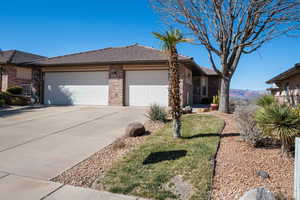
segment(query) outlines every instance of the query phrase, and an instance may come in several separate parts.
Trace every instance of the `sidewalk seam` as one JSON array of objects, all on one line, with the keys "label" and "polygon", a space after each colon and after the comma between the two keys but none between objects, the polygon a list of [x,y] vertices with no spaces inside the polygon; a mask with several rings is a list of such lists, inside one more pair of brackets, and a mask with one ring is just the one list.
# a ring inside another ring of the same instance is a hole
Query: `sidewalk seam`
[{"label": "sidewalk seam", "polygon": [[40,199],[40,200],[44,200],[59,190],[65,186],[66,185],[62,185],[60,186],[49,193],[41,198]]}]

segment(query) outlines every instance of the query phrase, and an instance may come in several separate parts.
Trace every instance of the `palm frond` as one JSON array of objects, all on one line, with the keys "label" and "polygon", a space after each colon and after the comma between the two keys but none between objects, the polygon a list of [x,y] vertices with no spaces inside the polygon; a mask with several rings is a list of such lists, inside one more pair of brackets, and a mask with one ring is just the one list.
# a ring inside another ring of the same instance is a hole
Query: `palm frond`
[{"label": "palm frond", "polygon": [[188,38],[184,38],[184,37],[180,30],[176,29],[172,29],[170,30],[169,30],[164,33],[152,32],[152,33],[155,37],[161,41],[162,45],[162,50],[167,51],[168,51],[172,48],[177,46],[176,45],[180,43],[189,42],[193,41],[193,40]]}]

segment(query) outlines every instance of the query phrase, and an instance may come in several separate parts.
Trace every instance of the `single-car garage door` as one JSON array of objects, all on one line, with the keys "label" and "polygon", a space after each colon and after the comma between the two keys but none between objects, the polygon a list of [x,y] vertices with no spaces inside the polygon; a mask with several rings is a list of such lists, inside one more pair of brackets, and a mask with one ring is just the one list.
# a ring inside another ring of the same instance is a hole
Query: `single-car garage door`
[{"label": "single-car garage door", "polygon": [[45,72],[44,91],[44,103],[50,105],[48,104],[61,105],[108,105],[108,72],[101,72],[97,71],[97,72]]},{"label": "single-car garage door", "polygon": [[148,106],[154,103],[164,106],[168,106],[168,71],[164,70],[158,70],[154,71],[126,71],[126,105],[133,106]]}]

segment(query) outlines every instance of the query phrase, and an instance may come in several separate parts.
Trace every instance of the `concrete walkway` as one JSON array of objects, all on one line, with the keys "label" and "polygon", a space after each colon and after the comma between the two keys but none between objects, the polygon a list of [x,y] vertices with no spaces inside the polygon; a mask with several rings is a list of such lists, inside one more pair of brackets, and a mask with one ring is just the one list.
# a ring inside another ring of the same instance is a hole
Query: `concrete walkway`
[{"label": "concrete walkway", "polygon": [[12,175],[0,172],[0,199],[7,200],[142,200],[142,198],[135,197],[116,194],[111,193],[102,191],[98,191],[90,189],[71,186],[53,182],[40,180]]},{"label": "concrete walkway", "polygon": [[48,181],[70,168],[111,143],[117,138],[124,134],[125,127],[132,121],[145,122],[145,108],[112,107],[106,106],[82,107],[70,107],[45,107],[18,109],[9,110],[0,112],[0,199],[11,200],[59,199],[64,200],[73,199],[77,200],[100,199],[106,200],[123,199],[137,199],[134,197],[128,197],[86,189],[58,184]]}]

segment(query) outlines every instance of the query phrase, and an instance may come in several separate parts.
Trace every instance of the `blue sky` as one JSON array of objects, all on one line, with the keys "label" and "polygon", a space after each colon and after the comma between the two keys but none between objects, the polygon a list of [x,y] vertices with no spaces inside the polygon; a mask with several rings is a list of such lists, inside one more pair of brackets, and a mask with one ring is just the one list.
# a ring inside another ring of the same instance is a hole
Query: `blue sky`
[{"label": "blue sky", "polygon": [[[55,56],[83,51],[109,47],[130,45],[136,43],[157,48],[160,48],[160,44],[151,34],[152,31],[164,31],[165,27],[159,16],[152,9],[147,0],[132,0],[128,1],[120,0],[88,0],[84,1],[80,0],[11,0],[1,2],[0,22],[1,28],[0,46],[2,50],[13,49],[17,49],[47,56]],[[260,90],[270,87],[264,82],[277,74],[293,66],[295,63],[300,62],[300,38],[288,38],[284,37],[270,42],[253,54],[242,57],[239,67],[233,79],[231,88],[240,89],[253,89]],[[188,44],[178,46],[180,53],[185,55],[194,57],[199,65],[211,67],[205,50],[202,46],[196,46]]]}]

